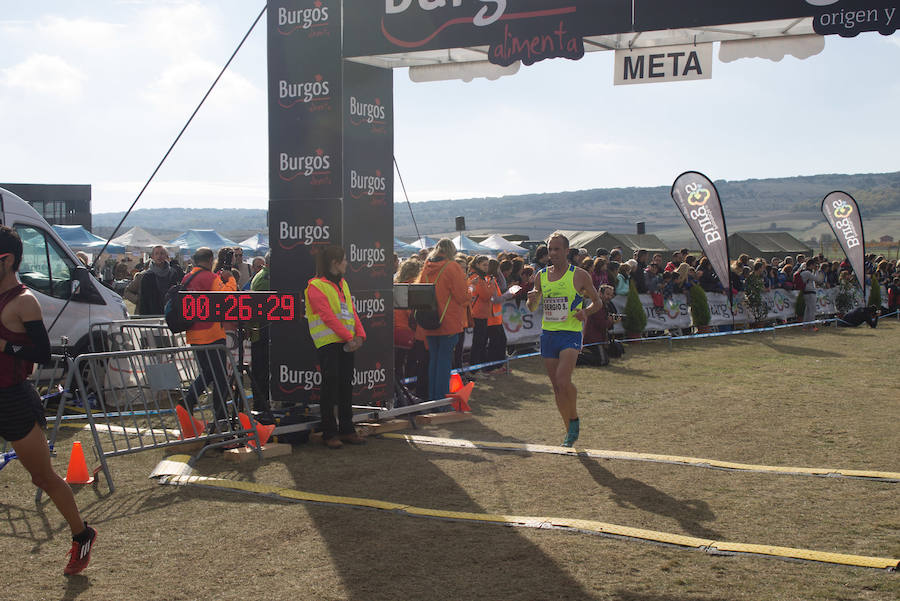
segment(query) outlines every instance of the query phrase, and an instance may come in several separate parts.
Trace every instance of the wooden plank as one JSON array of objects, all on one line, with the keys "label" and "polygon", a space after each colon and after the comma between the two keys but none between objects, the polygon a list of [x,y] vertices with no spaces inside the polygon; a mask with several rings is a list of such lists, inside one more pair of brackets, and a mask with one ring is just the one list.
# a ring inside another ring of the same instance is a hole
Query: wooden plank
[{"label": "wooden plank", "polygon": [[408,419],[392,419],[382,422],[365,422],[357,424],[357,432],[362,436],[370,436],[409,429],[413,427]]},{"label": "wooden plank", "polygon": [[433,413],[415,416],[417,425],[435,425],[458,422],[473,419],[473,413],[452,411],[454,412],[437,413]]}]

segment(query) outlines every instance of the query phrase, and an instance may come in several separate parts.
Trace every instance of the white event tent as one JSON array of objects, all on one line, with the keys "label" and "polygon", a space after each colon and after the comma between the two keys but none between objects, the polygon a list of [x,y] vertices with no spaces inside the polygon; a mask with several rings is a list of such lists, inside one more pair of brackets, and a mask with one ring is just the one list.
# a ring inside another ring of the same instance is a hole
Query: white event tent
[{"label": "white event tent", "polygon": [[507,240],[498,234],[494,234],[483,240],[480,244],[497,252],[513,252],[519,254],[528,254],[529,250]]},{"label": "white event tent", "polygon": [[134,227],[125,233],[113,239],[112,242],[119,244],[125,247],[126,251],[144,253],[150,253],[153,247],[158,246],[162,246],[166,249],[170,256],[177,256],[181,249],[176,245],[170,244],[155,236],[140,227]]}]

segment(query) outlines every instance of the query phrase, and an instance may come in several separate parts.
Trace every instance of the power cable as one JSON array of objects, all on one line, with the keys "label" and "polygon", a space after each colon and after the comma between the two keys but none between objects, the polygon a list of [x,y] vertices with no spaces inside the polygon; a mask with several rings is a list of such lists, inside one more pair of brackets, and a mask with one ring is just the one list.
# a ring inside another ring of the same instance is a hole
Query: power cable
[{"label": "power cable", "polygon": [[[96,256],[90,268],[93,272],[99,259],[123,224],[170,154],[225,72],[252,32],[267,9],[267,3],[257,16],[207,91],[150,176],[110,236],[105,244]],[[71,300],[71,295],[49,327],[48,331],[53,328]]]},{"label": "power cable", "polygon": [[401,185],[410,213],[416,233],[417,240],[421,239],[421,235],[420,235],[410,202],[400,170],[395,156],[394,155],[393,160]]}]

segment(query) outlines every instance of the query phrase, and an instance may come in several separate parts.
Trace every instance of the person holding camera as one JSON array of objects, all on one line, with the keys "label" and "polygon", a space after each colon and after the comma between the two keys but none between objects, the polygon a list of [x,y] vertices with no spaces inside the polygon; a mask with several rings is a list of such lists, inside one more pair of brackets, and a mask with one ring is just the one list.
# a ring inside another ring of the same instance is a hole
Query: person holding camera
[{"label": "person holding camera", "polygon": [[[216,423],[227,419],[225,401],[228,382],[226,371],[226,356],[224,350],[204,348],[208,345],[225,345],[226,335],[222,324],[218,322],[193,323],[186,333],[187,342],[193,347],[198,347],[195,352],[200,373],[191,385],[185,395],[185,402],[189,411],[193,410],[199,396],[211,385],[212,387],[212,402]],[[213,273],[213,251],[206,247],[200,247],[192,257],[194,268],[183,278],[182,283],[187,291],[237,291],[236,283],[230,269],[222,269],[217,273]],[[220,424],[211,424],[214,428]]]},{"label": "person holding camera", "polygon": [[[323,442],[330,449],[340,449],[344,443],[355,444],[364,444],[366,440],[356,432],[353,423],[352,398],[354,370],[354,354],[364,343],[366,335],[354,305],[349,286],[344,278],[348,264],[343,247],[330,244],[316,255],[316,277],[310,280],[305,292],[306,317],[323,376],[320,405]],[[334,418],[337,407],[338,419]]]}]

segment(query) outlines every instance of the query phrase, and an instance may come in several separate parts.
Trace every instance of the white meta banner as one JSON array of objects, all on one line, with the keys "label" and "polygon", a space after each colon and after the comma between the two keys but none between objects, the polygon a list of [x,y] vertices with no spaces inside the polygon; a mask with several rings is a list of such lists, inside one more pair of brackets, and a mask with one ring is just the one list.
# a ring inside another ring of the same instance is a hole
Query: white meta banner
[{"label": "white meta banner", "polygon": [[615,51],[614,85],[622,85],[711,79],[713,58],[712,43],[695,45],[668,46],[647,48],[635,48]]}]

